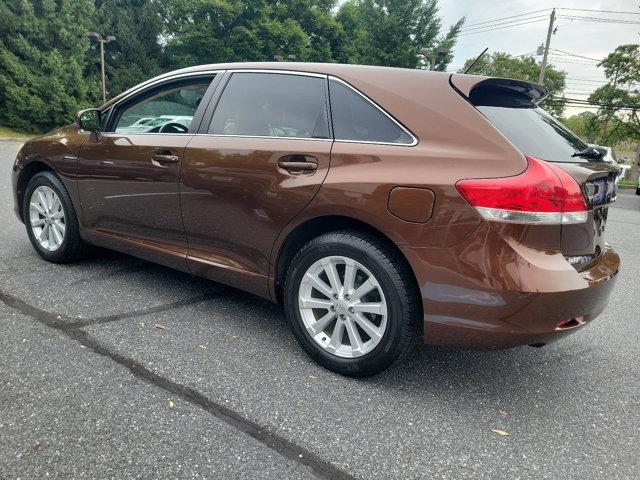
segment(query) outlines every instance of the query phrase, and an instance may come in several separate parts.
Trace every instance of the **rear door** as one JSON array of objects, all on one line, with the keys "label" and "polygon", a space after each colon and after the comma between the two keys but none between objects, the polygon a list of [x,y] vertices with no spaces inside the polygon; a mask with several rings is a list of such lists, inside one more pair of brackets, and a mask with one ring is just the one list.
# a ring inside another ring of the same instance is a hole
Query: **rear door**
[{"label": "rear door", "polygon": [[266,294],[271,249],[278,234],[314,197],[328,172],[332,142],[328,118],[327,95],[327,78],[323,75],[269,71],[228,71],[211,103],[198,133],[186,149],[182,165],[181,186],[181,201],[185,231],[189,243],[188,264],[194,273],[227,283],[262,295]]},{"label": "rear door", "polygon": [[581,187],[590,211],[586,222],[576,224],[562,225],[560,249],[577,270],[584,269],[605,250],[605,233],[608,207],[616,198],[617,188],[615,180],[620,170],[616,166],[605,162],[589,146],[542,109],[507,94],[494,91],[490,98],[488,96],[482,100],[480,94],[472,95],[478,109],[485,116],[525,155],[552,162],[573,177]]}]

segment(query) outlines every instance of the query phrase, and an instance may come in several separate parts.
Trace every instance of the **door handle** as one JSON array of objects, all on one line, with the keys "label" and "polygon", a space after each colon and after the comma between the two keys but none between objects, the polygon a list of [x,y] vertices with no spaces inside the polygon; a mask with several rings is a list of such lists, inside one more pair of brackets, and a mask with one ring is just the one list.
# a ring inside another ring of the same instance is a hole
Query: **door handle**
[{"label": "door handle", "polygon": [[175,163],[179,161],[179,156],[174,154],[167,150],[157,149],[152,157],[152,164],[162,166],[162,164]]},{"label": "door handle", "polygon": [[293,174],[310,173],[317,171],[318,166],[316,157],[295,154],[281,157],[278,161],[278,167],[283,169]]}]

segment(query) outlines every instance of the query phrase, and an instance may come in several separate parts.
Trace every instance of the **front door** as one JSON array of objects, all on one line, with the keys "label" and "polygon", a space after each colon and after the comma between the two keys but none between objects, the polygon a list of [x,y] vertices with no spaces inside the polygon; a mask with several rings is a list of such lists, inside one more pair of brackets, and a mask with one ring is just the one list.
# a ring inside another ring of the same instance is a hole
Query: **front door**
[{"label": "front door", "polygon": [[91,234],[106,234],[130,242],[154,247],[160,251],[172,252],[183,258],[182,265],[171,265],[184,268],[187,245],[181,217],[179,194],[179,176],[185,148],[193,134],[191,124],[203,97],[212,80],[211,74],[187,79],[171,80],[152,86],[112,107],[103,133],[91,136],[82,147],[79,160],[78,185],[82,206],[83,226]]},{"label": "front door", "polygon": [[239,71],[227,73],[221,84],[225,84],[219,97],[212,100],[199,134],[190,143],[185,152],[182,168],[181,197],[184,225],[189,244],[188,264],[194,273],[225,282],[262,295],[266,294],[271,249],[278,234],[314,197],[327,174],[332,144],[327,113],[327,81],[326,76],[288,73]]}]

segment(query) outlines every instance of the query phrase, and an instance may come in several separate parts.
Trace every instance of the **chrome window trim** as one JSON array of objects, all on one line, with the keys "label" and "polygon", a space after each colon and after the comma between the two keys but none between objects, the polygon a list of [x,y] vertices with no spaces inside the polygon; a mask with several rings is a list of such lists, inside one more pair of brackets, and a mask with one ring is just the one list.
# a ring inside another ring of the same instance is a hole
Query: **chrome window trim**
[{"label": "chrome window trim", "polygon": [[334,139],[336,142],[347,143],[354,143],[397,146],[410,147],[416,146],[418,143],[418,139],[413,133],[373,100],[353,86],[341,79],[335,76],[329,75],[328,78],[342,84],[363,98],[381,112],[412,139],[411,143],[386,142],[380,141],[351,140],[349,139],[340,139],[336,137],[334,131]]},{"label": "chrome window trim", "polygon": [[228,69],[227,72],[231,74],[236,73],[258,73],[277,74],[281,74],[303,76],[313,77],[326,79],[328,76],[327,74],[311,72],[298,71],[290,70],[268,69],[256,69],[252,68],[244,69],[241,68],[237,69]]},{"label": "chrome window trim", "polygon": [[135,95],[145,90],[149,87],[155,86],[161,83],[168,82],[178,79],[189,77],[195,77],[212,75],[212,74],[216,75],[225,71],[226,70],[209,70],[205,71],[185,73],[164,77],[148,83],[143,83],[137,86],[131,87],[133,88],[126,92],[124,96],[108,106],[105,110],[116,107],[123,102]]},{"label": "chrome window trim", "polygon": [[179,136],[184,137],[189,136],[193,136],[196,134],[190,134],[187,132],[183,133],[171,132],[140,132],[136,133],[126,132],[100,132],[100,136],[111,137],[116,137],[114,136],[122,137],[126,136],[127,137],[142,135],[156,135]]},{"label": "chrome window trim", "polygon": [[263,135],[265,136],[257,135],[244,135],[222,134],[196,133],[195,136],[220,137],[243,138],[267,139],[290,140],[320,141],[323,142],[332,142],[335,141],[331,138],[324,138],[302,137],[271,136]]}]

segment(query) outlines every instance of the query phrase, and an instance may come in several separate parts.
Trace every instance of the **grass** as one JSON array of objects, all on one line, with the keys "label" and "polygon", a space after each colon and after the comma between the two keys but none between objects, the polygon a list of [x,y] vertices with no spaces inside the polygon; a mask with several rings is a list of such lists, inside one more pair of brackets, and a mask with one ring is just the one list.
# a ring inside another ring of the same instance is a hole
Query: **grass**
[{"label": "grass", "polygon": [[636,182],[624,179],[621,179],[619,182],[619,186],[625,188],[635,188],[638,186]]},{"label": "grass", "polygon": [[26,133],[14,130],[4,126],[0,126],[0,138],[8,138],[25,139],[29,138],[33,136],[33,134]]}]

